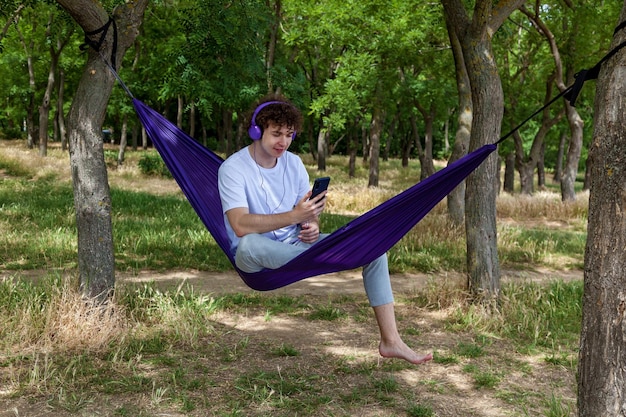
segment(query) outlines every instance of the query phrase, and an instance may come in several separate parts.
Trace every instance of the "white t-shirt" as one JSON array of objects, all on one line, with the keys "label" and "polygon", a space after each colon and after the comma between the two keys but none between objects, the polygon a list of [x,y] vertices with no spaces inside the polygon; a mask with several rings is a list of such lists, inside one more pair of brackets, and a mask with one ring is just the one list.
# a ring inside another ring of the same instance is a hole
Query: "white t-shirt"
[{"label": "white t-shirt", "polygon": [[[267,169],[258,165],[251,156],[247,146],[229,157],[219,168],[218,177],[219,190],[226,228],[231,242],[231,250],[234,255],[239,242],[225,214],[229,209],[247,207],[250,214],[276,214],[291,211],[310,189],[308,174],[300,158],[291,152],[286,152],[277,160],[277,164],[273,168]],[[291,243],[297,239],[298,230],[296,224],[263,234],[270,239]]]}]

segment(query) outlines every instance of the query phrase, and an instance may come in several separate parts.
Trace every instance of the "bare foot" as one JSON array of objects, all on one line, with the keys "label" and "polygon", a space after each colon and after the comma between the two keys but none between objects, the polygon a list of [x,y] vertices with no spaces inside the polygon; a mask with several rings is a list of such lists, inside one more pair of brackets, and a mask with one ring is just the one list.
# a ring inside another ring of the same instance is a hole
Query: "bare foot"
[{"label": "bare foot", "polygon": [[433,357],[432,353],[422,355],[418,354],[408,347],[404,342],[400,341],[399,343],[388,343],[380,342],[379,347],[379,352],[382,357],[389,358],[396,358],[405,360],[413,364],[422,364],[431,360]]}]

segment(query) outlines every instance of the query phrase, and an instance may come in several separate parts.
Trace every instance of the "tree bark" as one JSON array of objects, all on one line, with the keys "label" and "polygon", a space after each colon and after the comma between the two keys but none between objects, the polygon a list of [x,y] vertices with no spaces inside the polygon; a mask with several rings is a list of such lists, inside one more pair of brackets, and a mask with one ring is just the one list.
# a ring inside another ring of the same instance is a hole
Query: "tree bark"
[{"label": "tree bark", "polygon": [[64,102],[65,75],[62,68],[59,72],[58,94],[57,101],[57,108],[56,117],[59,133],[59,139],[61,143],[61,147],[63,151],[67,150],[67,132],[65,124],[65,118],[63,106]]},{"label": "tree bark", "polygon": [[18,25],[16,25],[16,29],[24,50],[26,56],[29,81],[29,86],[28,101],[26,121],[27,137],[27,145],[29,149],[34,148],[38,134],[35,122],[35,96],[36,86],[33,59],[33,40],[27,43]]},{"label": "tree bark", "polygon": [[46,29],[46,36],[50,43],[49,49],[50,55],[50,64],[46,87],[44,91],[42,102],[39,108],[39,155],[43,157],[47,156],[48,134],[49,119],[51,106],[51,98],[55,85],[55,74],[57,73],[60,56],[64,48],[70,40],[71,32],[62,39],[59,34],[55,34],[57,37],[56,42],[51,39],[52,35],[52,24],[55,16],[51,13]]},{"label": "tree bark", "polygon": [[354,128],[349,131],[348,136],[349,171],[349,177],[354,178],[356,174],[356,164],[358,145],[358,133],[357,128]]},{"label": "tree bark", "polygon": [[564,133],[560,135],[559,146],[556,159],[555,168],[553,179],[553,183],[560,183],[562,178],[563,161],[565,145],[568,141],[567,137],[568,136]]},{"label": "tree bark", "polygon": [[[576,199],[575,188],[575,184],[583,141],[583,127],[584,123],[582,119],[575,108],[566,100],[565,102],[566,114],[571,132],[570,141],[564,169],[563,170],[561,180],[561,192],[563,201],[573,201]],[[554,36],[547,25],[543,21],[540,16],[541,6],[540,1],[535,4],[535,9],[532,13],[523,6],[519,9],[530,18],[532,22],[537,28],[539,33],[543,35],[548,43],[555,63],[556,77],[556,85],[562,93],[568,88],[565,81],[561,56]],[[576,27],[574,27],[571,32],[576,34]],[[574,48],[573,42],[569,43],[570,48]]]},{"label": "tree bark", "polygon": [[[559,111],[554,117],[550,117],[550,110],[547,106],[542,113],[541,124],[532,142],[528,155],[524,153],[523,141],[518,130],[513,133],[516,157],[515,164],[520,174],[521,194],[530,195],[534,193],[534,170],[539,168],[539,165],[543,158],[544,146],[545,138],[551,128],[557,124],[562,119],[563,111]],[[552,99],[552,85],[554,81],[554,76],[549,76],[546,82],[546,93],[544,99],[544,104],[548,104]]]},{"label": "tree bark", "polygon": [[433,126],[435,115],[434,105],[431,105],[431,109],[428,111],[416,101],[416,107],[424,119],[425,129],[423,155],[423,161],[421,157],[421,178],[422,180],[430,176],[435,173],[435,170],[433,160]]},{"label": "tree bark", "polygon": [[[595,102],[594,132],[589,154],[591,161],[591,183],[589,201],[588,235],[585,253],[583,312],[578,371],[578,405],[580,417],[607,417],[626,416],[626,318],[626,207],[626,133],[623,128],[626,124],[626,104],[623,99],[626,95],[626,50],[622,50],[603,65],[598,78]],[[626,30],[622,29],[613,37],[612,48],[626,40]],[[626,21],[626,0],[622,9],[620,22]]]},{"label": "tree bark", "polygon": [[[473,116],[473,110],[470,83],[463,55],[462,47],[454,29],[450,25],[448,19],[446,19],[446,24],[451,45],[455,64],[456,81],[458,94],[458,114],[457,121],[458,125],[452,150],[448,163],[449,164],[459,159],[467,154],[471,132],[471,128]],[[452,222],[457,225],[464,225],[465,217],[465,197],[466,185],[464,181],[447,195],[448,214]]]},{"label": "tree bark", "polygon": [[369,174],[368,187],[377,187],[379,184],[379,165],[380,143],[380,137],[382,129],[382,116],[381,111],[378,105],[375,105],[372,118],[370,134],[370,141],[371,139],[369,158]]},{"label": "tree bark", "polygon": [[326,171],[326,156],[327,140],[330,133],[328,129],[321,128],[318,134],[317,147],[317,167],[319,171]]},{"label": "tree bark", "polygon": [[515,158],[516,160],[515,152],[511,152],[506,155],[505,164],[504,186],[503,188],[505,192],[512,194],[514,193],[515,168]]},{"label": "tree bark", "polygon": [[120,136],[120,141],[118,154],[117,165],[122,166],[125,160],[125,153],[127,145],[128,129],[128,114],[124,114],[122,121],[122,126]]},{"label": "tree bark", "polygon": [[428,168],[429,164],[427,158],[424,148],[421,143],[416,117],[414,114],[411,114],[410,119],[411,128],[413,145],[414,144],[418,154],[418,158],[420,161],[420,181],[428,177]]},{"label": "tree bark", "polygon": [[[508,16],[526,0],[500,0],[496,4],[491,0],[477,0],[474,5],[473,16],[469,18],[462,0],[442,0],[445,15],[450,26],[454,28],[461,43],[470,83],[473,108],[473,117],[470,142],[470,151],[498,140],[503,114],[503,93],[493,53],[491,40],[493,35]],[[466,179],[466,231],[468,288],[478,302],[488,303],[500,296],[500,269],[497,250],[496,209],[495,203],[498,192],[498,154],[494,153]]]},{"label": "tree bark", "polygon": [[[73,182],[75,207],[78,233],[78,263],[80,288],[85,295],[100,302],[106,302],[113,293],[115,281],[115,269],[111,212],[111,201],[101,133],[107,105],[115,80],[112,74],[103,61],[99,53],[90,48],[86,64],[68,115],[68,134],[70,145],[70,162]],[[118,37],[115,67],[119,66],[123,56],[137,35],[148,0],[135,0],[115,9],[114,17],[118,28]],[[103,27],[109,20],[109,16],[99,4],[90,0],[56,0],[69,13],[85,32],[95,31]],[[113,37],[113,29],[112,24],[100,49],[103,57],[112,57]]]}]

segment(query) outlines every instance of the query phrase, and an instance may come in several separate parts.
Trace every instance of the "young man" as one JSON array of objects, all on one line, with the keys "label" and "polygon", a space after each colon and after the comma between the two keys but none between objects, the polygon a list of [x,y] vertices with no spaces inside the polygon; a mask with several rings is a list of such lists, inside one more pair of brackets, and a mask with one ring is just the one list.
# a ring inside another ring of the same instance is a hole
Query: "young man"
[{"label": "young man", "polygon": [[[318,218],[325,206],[326,190],[317,198],[309,200],[311,193],[308,174],[300,158],[287,150],[303,124],[301,112],[282,97],[273,97],[262,102],[253,112],[249,133],[254,142],[226,159],[219,169],[219,188],[225,220],[237,266],[245,272],[256,272],[266,268],[275,269],[283,265],[327,235],[320,234]],[[384,357],[400,358],[419,365],[432,359],[432,354],[421,355],[416,353],[405,344],[398,333],[395,317],[393,299],[386,254],[364,267],[363,272],[364,285],[370,304],[373,308],[380,332],[379,354]]]}]

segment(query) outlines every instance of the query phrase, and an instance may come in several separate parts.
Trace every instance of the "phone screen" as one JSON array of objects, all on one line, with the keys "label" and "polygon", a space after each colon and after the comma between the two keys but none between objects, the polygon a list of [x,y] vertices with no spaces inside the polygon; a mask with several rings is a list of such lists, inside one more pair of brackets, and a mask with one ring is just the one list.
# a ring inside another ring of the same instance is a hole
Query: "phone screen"
[{"label": "phone screen", "polygon": [[310,199],[313,199],[322,192],[326,190],[327,190],[330,181],[330,177],[322,177],[320,178],[316,178],[313,185],[312,192]]}]

